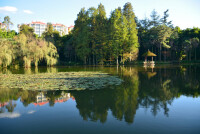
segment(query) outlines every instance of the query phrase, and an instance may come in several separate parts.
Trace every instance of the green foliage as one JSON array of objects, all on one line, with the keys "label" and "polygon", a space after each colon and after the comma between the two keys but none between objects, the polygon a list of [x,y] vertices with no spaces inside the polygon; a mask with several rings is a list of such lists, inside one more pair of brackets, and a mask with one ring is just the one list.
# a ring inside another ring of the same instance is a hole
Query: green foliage
[{"label": "green foliage", "polygon": [[139,47],[135,20],[135,16],[131,4],[127,3],[123,12],[120,7],[111,13],[111,17],[107,20],[105,9],[103,5],[99,4],[98,8],[91,7],[86,11],[83,7],[78,15],[76,20],[74,29],[72,33],[72,38],[69,39],[69,43],[67,42],[65,43],[68,49],[74,49],[77,56],[79,61],[80,60],[85,64],[104,64],[105,61],[109,61],[116,60],[118,65],[118,61],[121,57],[121,62],[123,63],[128,60],[136,60],[138,53],[138,47]]},{"label": "green foliage", "polygon": [[14,52],[14,48],[9,40],[5,39],[0,39],[0,49],[1,47],[0,52],[0,67],[3,66],[1,67],[6,67],[10,65],[11,64],[13,59],[15,59],[15,56],[13,50]]},{"label": "green foliage", "polygon": [[16,33],[14,30],[8,31],[1,29],[0,30],[0,38],[5,38],[10,39],[15,38],[13,37],[17,34]]},{"label": "green foliage", "polygon": [[120,55],[123,55],[124,51],[123,47],[124,48],[125,48],[127,44],[126,44],[128,39],[127,38],[128,31],[127,26],[127,20],[125,16],[123,15],[121,10],[117,9],[115,9],[111,14],[110,22],[111,24],[110,38],[112,43],[111,46],[112,52],[113,50],[113,55],[117,61],[117,65],[118,63],[118,59]]},{"label": "green foliage", "polygon": [[24,24],[20,26],[20,32],[18,33],[26,35],[28,37],[36,36],[34,33],[34,29],[33,28],[28,26],[28,25],[27,25]]},{"label": "green foliage", "polygon": [[133,7],[132,7],[131,3],[127,3],[124,5],[123,12],[124,16],[126,17],[127,23],[127,28],[126,28],[128,31],[127,38],[128,38],[126,43],[127,43],[125,47],[122,49],[125,49],[126,56],[127,55],[129,54],[130,56],[128,57],[130,61],[135,60],[137,59],[138,55],[138,50],[139,46],[138,39],[138,32],[136,28],[137,26],[135,20],[135,15],[133,11]]},{"label": "green foliage", "polygon": [[[16,35],[15,31],[7,31],[0,29],[0,67],[6,67],[10,65],[15,63],[16,59],[18,63],[22,61],[25,68],[30,68],[32,64],[34,64],[36,68],[40,62],[46,61],[47,66],[52,66],[56,64],[57,62],[58,57],[59,57],[57,49],[54,43],[59,44],[60,40],[60,36],[58,32],[56,31],[52,31],[53,29],[52,25],[49,25],[48,29],[44,34],[44,38],[46,39],[39,38],[38,39],[34,33],[34,32],[33,28],[32,28],[27,25],[24,25],[20,26],[20,31],[19,35]],[[9,25],[11,24],[10,19],[9,17],[5,17],[4,22],[5,24]]]},{"label": "green foliage", "polygon": [[75,48],[77,56],[83,61],[84,61],[84,64],[86,64],[87,57],[88,57],[90,52],[89,43],[89,32],[88,34],[89,30],[88,21],[89,17],[87,11],[86,12],[84,8],[82,8],[78,15],[77,20],[75,22],[74,32],[73,35]]},{"label": "green foliage", "polygon": [[29,29],[27,34],[25,36],[24,32],[23,32],[17,36],[16,37],[15,39],[18,45],[20,50],[20,54],[19,57],[21,57],[23,59],[24,63],[24,67],[26,68],[30,68],[32,63],[37,67],[39,62],[45,60],[46,60],[47,67],[48,66],[52,66],[56,64],[57,62],[57,58],[60,56],[58,56],[56,47],[53,44],[53,43],[45,41],[44,39],[36,38],[34,36],[32,33],[32,32],[31,28],[27,28],[25,25],[26,29]]},{"label": "green foliage", "polygon": [[44,57],[47,63],[47,66],[52,66],[56,64],[57,63],[57,59],[59,56],[57,52],[57,48],[52,44],[54,43],[47,43],[45,48],[43,49],[44,51],[45,56],[44,54],[45,57]]},{"label": "green foliage", "polygon": [[159,31],[158,32],[158,41],[160,45],[161,43],[164,48],[170,48],[170,46],[168,44],[168,40],[167,39],[171,36],[172,32],[171,28],[166,26],[167,25],[161,25],[157,27]]},{"label": "green foliage", "polygon": [[6,26],[7,30],[3,29],[0,29],[0,36],[2,49],[0,50],[1,54],[0,65],[6,67],[10,65],[24,64],[25,69],[34,65],[37,67],[40,63],[48,66],[52,66],[59,62],[60,65],[67,64],[91,64],[95,65],[99,64],[103,65],[104,64],[120,63],[122,64],[136,60],[136,59],[143,60],[142,54],[146,52],[148,49],[159,56],[154,58],[157,60],[183,60],[196,61],[200,59],[200,45],[199,47],[200,32],[200,28],[189,28],[182,30],[178,27],[174,28],[171,21],[169,21],[169,10],[164,11],[163,16],[160,17],[154,9],[149,18],[146,17],[140,21],[134,14],[132,5],[129,2],[124,5],[123,9],[120,7],[111,12],[110,18],[106,18],[106,12],[104,6],[100,3],[97,8],[92,7],[87,10],[83,8],[78,13],[74,28],[69,35],[61,36],[58,31],[53,30],[53,24],[48,23],[46,30],[39,39],[34,33],[34,29],[26,25],[21,25],[19,35],[13,30],[12,31],[8,30],[10,25],[12,25],[9,16],[5,17],[3,22]]}]

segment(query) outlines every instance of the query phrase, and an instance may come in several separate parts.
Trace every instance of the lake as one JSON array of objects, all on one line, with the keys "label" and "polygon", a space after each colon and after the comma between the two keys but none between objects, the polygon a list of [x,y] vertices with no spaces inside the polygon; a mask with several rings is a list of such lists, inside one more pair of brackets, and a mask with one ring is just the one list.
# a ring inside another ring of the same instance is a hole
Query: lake
[{"label": "lake", "polygon": [[99,72],[106,73],[110,76],[115,76],[123,81],[117,85],[110,85],[95,89],[90,90],[88,89],[76,91],[77,90],[25,90],[21,88],[12,88],[8,85],[7,87],[0,88],[0,134],[39,134],[37,133],[56,134],[72,133],[101,134],[144,133],[162,134],[166,133],[175,134],[181,133],[192,134],[200,134],[200,65],[169,65],[157,66],[154,68],[145,68],[141,66],[97,67],[66,67],[48,68],[42,67],[34,69],[19,69],[1,70],[0,75],[6,75],[4,76],[15,74],[34,75],[38,74],[42,75],[47,73],[76,72]]}]

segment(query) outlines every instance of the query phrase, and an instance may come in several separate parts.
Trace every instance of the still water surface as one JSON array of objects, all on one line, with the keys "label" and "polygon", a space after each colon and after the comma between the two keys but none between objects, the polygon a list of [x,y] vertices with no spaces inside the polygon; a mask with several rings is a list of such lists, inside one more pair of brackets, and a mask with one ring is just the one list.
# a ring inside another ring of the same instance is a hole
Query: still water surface
[{"label": "still water surface", "polygon": [[159,66],[154,68],[132,67],[73,67],[43,68],[24,70],[2,70],[0,74],[5,73],[19,73],[27,75],[27,74],[51,72],[53,73],[75,71],[102,71],[117,76],[123,80],[122,84],[118,86],[111,86],[96,90],[70,91],[29,91],[25,90],[4,88],[0,89],[0,134],[35,134],[41,133],[45,134],[80,133],[105,133],[121,133],[156,133],[160,134],[167,133],[176,134],[180,133],[195,134],[200,134],[200,65],[190,66],[187,65],[183,66]]}]

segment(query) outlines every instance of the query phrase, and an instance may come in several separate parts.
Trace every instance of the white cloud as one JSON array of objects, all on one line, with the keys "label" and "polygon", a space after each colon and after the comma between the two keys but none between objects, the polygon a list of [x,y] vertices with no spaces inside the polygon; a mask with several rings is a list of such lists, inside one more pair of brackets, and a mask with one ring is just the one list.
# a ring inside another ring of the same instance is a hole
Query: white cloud
[{"label": "white cloud", "polygon": [[33,12],[29,10],[23,10],[23,12],[29,14],[33,14]]},{"label": "white cloud", "polygon": [[13,112],[15,113],[2,113],[0,114],[0,118],[15,118],[20,117],[20,113],[19,113]]},{"label": "white cloud", "polygon": [[3,6],[5,7],[0,7],[0,12],[11,12],[15,13],[18,9],[15,7],[7,6]]}]

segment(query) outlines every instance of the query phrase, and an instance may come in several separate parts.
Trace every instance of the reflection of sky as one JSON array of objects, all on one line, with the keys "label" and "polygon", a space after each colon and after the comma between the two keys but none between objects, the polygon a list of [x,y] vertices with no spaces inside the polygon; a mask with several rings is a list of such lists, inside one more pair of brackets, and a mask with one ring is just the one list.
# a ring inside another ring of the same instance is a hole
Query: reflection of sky
[{"label": "reflection of sky", "polygon": [[[200,98],[194,98],[182,96],[179,98],[175,98],[171,105],[169,105],[169,117],[164,116],[162,108],[155,117],[153,116],[150,108],[147,109],[140,107],[137,109],[136,114],[134,118],[134,122],[128,125],[123,119],[121,121],[115,118],[111,110],[108,111],[107,119],[105,123],[101,124],[99,121],[95,122],[90,120],[86,121],[80,115],[79,111],[76,106],[76,102],[70,99],[66,102],[62,103],[58,103],[51,107],[47,105],[36,107],[32,104],[31,104],[26,107],[25,108],[19,100],[15,103],[17,104],[15,111],[12,113],[4,113],[0,114],[0,130],[11,132],[11,130],[6,130],[7,126],[15,126],[15,133],[19,133],[23,130],[24,133],[31,133],[30,130],[32,130],[32,133],[40,131],[42,133],[64,133],[68,132],[72,133],[80,133],[80,130],[85,130],[84,132],[90,133],[94,133],[101,130],[101,133],[107,132],[106,130],[112,131],[114,133],[122,132],[131,133],[129,132],[143,133],[147,132],[152,133],[160,133],[164,131],[167,133],[171,133],[175,132],[180,133],[189,133],[193,128],[192,132],[198,132],[199,125],[200,119]],[[12,117],[12,120],[7,119]],[[34,130],[32,129],[34,125]]]},{"label": "reflection of sky", "polygon": [[15,112],[11,113],[7,112],[9,113],[2,113],[0,114],[0,118],[17,118],[21,116],[20,113]]}]

